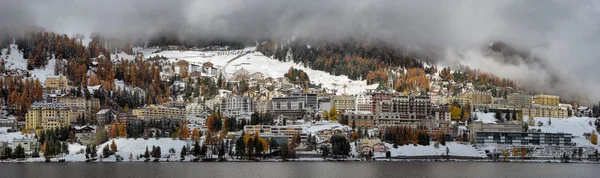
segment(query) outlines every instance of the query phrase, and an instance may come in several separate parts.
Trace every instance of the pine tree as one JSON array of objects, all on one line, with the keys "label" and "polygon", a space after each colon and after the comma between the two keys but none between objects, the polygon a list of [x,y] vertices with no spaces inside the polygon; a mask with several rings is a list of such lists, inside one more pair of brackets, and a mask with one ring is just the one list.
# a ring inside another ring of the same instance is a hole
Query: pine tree
[{"label": "pine tree", "polygon": [[148,148],[147,145],[144,153],[144,158],[149,159],[150,157],[149,150],[148,152]]},{"label": "pine tree", "polygon": [[180,157],[181,159],[185,159],[185,157],[187,154],[187,148],[184,146],[186,145],[184,145],[181,150],[180,153]]}]

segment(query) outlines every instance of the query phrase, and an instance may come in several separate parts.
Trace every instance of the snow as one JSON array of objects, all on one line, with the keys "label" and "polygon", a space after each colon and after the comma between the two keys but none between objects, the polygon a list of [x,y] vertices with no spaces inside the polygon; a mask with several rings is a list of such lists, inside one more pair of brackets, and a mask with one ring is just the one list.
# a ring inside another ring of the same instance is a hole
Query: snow
[{"label": "snow", "polygon": [[473,113],[476,114],[478,119],[477,121],[482,121],[484,123],[497,123],[495,117],[495,113],[491,113],[475,112]]},{"label": "snow", "polygon": [[[8,56],[6,53],[8,49],[2,49],[2,55],[0,55],[0,58],[4,59],[6,63],[6,69],[18,69],[27,70],[27,59],[23,58],[23,53],[17,49],[17,45],[11,44],[9,47],[11,48],[11,52]],[[48,61],[46,66],[41,68],[37,68],[33,70],[29,71],[31,77],[38,78],[43,85],[47,76],[53,76],[56,59],[53,58]]]},{"label": "snow", "polygon": [[316,133],[320,131],[334,129],[344,129],[344,128],[348,129],[348,126],[344,126],[337,122],[321,121],[320,122],[316,122],[312,124],[304,124],[304,126],[306,126],[305,130],[313,135]]},{"label": "snow", "polygon": [[[323,71],[315,70],[309,68],[302,65],[291,62],[282,62],[268,57],[259,52],[254,51],[256,47],[249,47],[242,50],[228,51],[162,51],[158,53],[148,54],[149,55],[144,54],[146,58],[152,57],[158,55],[167,57],[171,63],[182,59],[194,64],[210,62],[217,66],[225,67],[224,72],[226,75],[230,75],[239,69],[243,68],[250,73],[261,72],[265,77],[271,77],[275,78],[284,76],[290,67],[301,69],[307,73],[310,79],[312,84],[323,84],[323,87],[336,90],[338,94],[343,94],[344,90],[343,84],[347,85],[346,92],[349,94],[357,94],[367,89],[375,89],[378,85],[366,85],[366,81],[351,80],[345,75],[335,76]],[[226,63],[237,56],[242,56],[228,64]],[[222,54],[225,52],[229,52],[230,53]]]},{"label": "snow", "polygon": [[169,154],[168,152],[170,148],[174,148],[176,151],[176,155],[178,155],[184,145],[187,147],[189,145],[185,141],[179,140],[174,140],[171,138],[160,138],[158,139],[154,138],[150,138],[146,140],[141,138],[135,139],[131,138],[125,139],[127,138],[119,138],[115,139],[112,139],[105,143],[99,145],[98,150],[98,155],[102,155],[102,150],[106,144],[110,146],[113,140],[117,146],[117,151],[115,155],[120,155],[124,158],[128,160],[130,152],[134,158],[140,154],[144,154],[146,147],[151,151],[153,146],[161,146],[161,154],[164,156]]},{"label": "snow", "polygon": [[486,154],[482,150],[478,150],[471,145],[466,144],[462,144],[454,142],[447,142],[445,146],[440,145],[439,148],[435,148],[433,143],[428,146],[417,145],[417,146],[412,145],[398,146],[398,148],[393,148],[393,144],[385,143],[386,147],[388,147],[392,157],[401,156],[438,156],[446,154],[446,147],[448,147],[449,151],[448,155],[452,156],[475,157],[485,158]]},{"label": "snow", "polygon": [[4,127],[0,128],[0,142],[6,142],[13,143],[11,142],[15,139],[21,139],[27,136],[34,136],[32,135],[25,135],[20,132],[15,132],[7,133],[7,127]]},{"label": "snow", "polygon": [[[575,137],[571,140],[578,145],[576,146],[592,146],[591,142],[582,135],[585,133],[590,133],[595,129],[593,125],[595,118],[583,117],[559,118],[555,118],[535,117],[535,126],[530,126],[529,129],[539,129],[543,132],[557,133],[561,132],[566,133],[571,133]],[[543,126],[539,127],[537,122],[542,122]],[[548,120],[551,119],[551,125],[548,125]],[[525,121],[527,121],[528,117],[524,116]],[[592,125],[589,124],[591,121]]]}]

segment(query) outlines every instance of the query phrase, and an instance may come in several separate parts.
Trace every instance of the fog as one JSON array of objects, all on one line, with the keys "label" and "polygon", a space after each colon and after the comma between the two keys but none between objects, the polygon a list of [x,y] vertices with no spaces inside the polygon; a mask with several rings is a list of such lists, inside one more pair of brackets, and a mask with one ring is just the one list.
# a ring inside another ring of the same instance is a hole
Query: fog
[{"label": "fog", "polygon": [[[357,0],[304,1],[286,0],[202,0],[196,1],[176,0],[164,1],[154,0],[106,1],[50,0],[12,1],[4,0],[0,4],[0,25],[16,28],[27,25],[41,26],[52,31],[69,34],[79,33],[88,35],[94,31],[110,37],[145,39],[160,33],[176,35],[182,39],[215,38],[247,41],[269,39],[280,41],[301,38],[333,41],[351,37],[365,41],[383,41],[422,55],[428,60],[446,66],[465,65],[494,73],[502,77],[508,77],[518,81],[520,86],[542,93],[559,94],[565,99],[573,99],[582,94],[589,101],[600,101],[600,93],[594,90],[600,86],[600,80],[596,77],[600,72],[599,54],[594,49],[600,49],[600,3],[596,1],[573,1],[551,0],[538,1],[510,0],[496,1],[488,0],[430,0],[426,1],[380,0],[369,1]],[[494,59],[502,56],[486,50],[486,46],[495,41],[502,41],[534,57],[542,59],[543,64],[529,63],[504,64]]]}]

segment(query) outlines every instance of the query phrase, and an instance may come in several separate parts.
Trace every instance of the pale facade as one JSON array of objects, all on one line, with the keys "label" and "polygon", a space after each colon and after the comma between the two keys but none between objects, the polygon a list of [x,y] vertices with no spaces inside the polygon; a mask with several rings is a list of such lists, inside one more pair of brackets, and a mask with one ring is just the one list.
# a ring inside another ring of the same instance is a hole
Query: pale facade
[{"label": "pale facade", "polygon": [[65,76],[61,75],[56,76],[48,77],[47,77],[44,84],[47,90],[53,90],[64,91],[64,92],[68,91],[68,80]]},{"label": "pale facade", "polygon": [[174,107],[168,107],[160,105],[151,105],[144,108],[132,110],[132,115],[136,115],[138,119],[146,120],[157,119],[169,119],[184,120],[186,115],[186,111],[185,109],[181,109]]},{"label": "pale facade", "polygon": [[45,130],[69,126],[70,123],[79,117],[82,113],[72,109],[68,106],[63,103],[55,102],[51,103],[41,102],[36,102],[31,105],[26,116],[26,129],[29,130],[41,129]]},{"label": "pale facade", "polygon": [[566,107],[553,106],[545,105],[534,104],[531,106],[522,108],[523,114],[524,115],[526,116],[537,117],[560,118],[567,118],[568,116],[568,108]]},{"label": "pale facade", "polygon": [[516,108],[520,108],[527,107],[531,106],[533,101],[533,97],[530,95],[525,93],[515,92],[517,93],[512,93],[507,96],[508,104],[511,105]]},{"label": "pale facade", "polygon": [[341,112],[344,111],[350,111],[355,110],[355,98],[354,96],[350,96],[336,95],[338,96],[334,96],[332,100],[332,104],[337,110]]},{"label": "pale facade", "polygon": [[99,99],[95,98],[86,99],[85,97],[71,97],[67,96],[67,97],[60,98],[58,101],[72,108],[78,108],[84,110],[85,110],[85,117],[86,119],[90,119],[99,111],[100,107],[100,103]]},{"label": "pale facade", "polygon": [[478,91],[472,90],[474,91],[468,91],[462,94],[461,97],[462,98],[469,99],[473,105],[480,105],[491,104],[492,102],[492,96],[491,92],[483,91]]},{"label": "pale facade", "polygon": [[540,94],[534,96],[534,102],[535,104],[551,106],[558,106],[559,104],[560,97],[558,96],[552,95],[548,95]]}]

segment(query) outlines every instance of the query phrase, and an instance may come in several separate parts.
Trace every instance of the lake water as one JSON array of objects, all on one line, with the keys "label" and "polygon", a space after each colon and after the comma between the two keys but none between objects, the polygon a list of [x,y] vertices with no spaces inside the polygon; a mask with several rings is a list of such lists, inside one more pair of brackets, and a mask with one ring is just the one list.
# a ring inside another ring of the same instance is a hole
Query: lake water
[{"label": "lake water", "polygon": [[22,163],[18,164],[10,163],[0,164],[0,177],[41,177],[45,178],[54,177],[84,177],[88,178],[97,177],[108,178],[141,177],[145,178],[156,177],[201,177],[205,178],[230,177],[246,177],[263,178],[272,177],[305,178],[321,177],[334,178],[369,177],[384,178],[407,177],[457,177],[492,178],[501,177],[516,178],[520,177],[527,178],[535,178],[558,177],[562,178],[573,177],[600,177],[600,164],[569,164],[547,163],[502,163],[480,162],[230,162],[200,163],[188,162],[182,163],[176,162],[146,163],[142,162],[134,163],[122,163]]}]

